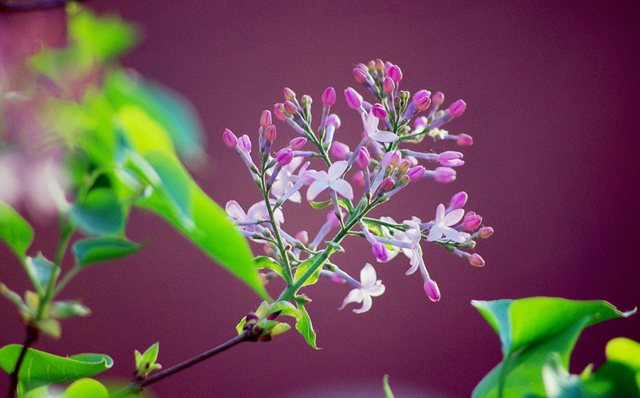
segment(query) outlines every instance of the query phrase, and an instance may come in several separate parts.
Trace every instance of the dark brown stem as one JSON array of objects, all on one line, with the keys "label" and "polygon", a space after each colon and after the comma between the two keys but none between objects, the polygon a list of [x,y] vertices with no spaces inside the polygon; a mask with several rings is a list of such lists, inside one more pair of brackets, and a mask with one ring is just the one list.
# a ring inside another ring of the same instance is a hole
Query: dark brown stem
[{"label": "dark brown stem", "polygon": [[[64,6],[64,5],[73,0],[42,0],[20,1],[4,0],[0,0],[0,11],[7,12],[29,11],[46,9]],[[82,0],[75,0],[78,1],[84,1]]]},{"label": "dark brown stem", "polygon": [[25,357],[28,350],[37,340],[39,336],[39,330],[31,326],[27,326],[27,331],[26,338],[13,371],[10,376],[10,385],[7,397],[10,398],[14,398],[17,389],[19,378],[19,372]]},{"label": "dark brown stem", "polygon": [[247,330],[230,340],[212,349],[197,355],[181,363],[156,374],[143,380],[137,380],[133,382],[128,386],[111,395],[112,398],[121,397],[125,397],[131,394],[139,392],[145,387],[181,371],[187,369],[232,347],[242,342],[251,340],[251,333]]}]

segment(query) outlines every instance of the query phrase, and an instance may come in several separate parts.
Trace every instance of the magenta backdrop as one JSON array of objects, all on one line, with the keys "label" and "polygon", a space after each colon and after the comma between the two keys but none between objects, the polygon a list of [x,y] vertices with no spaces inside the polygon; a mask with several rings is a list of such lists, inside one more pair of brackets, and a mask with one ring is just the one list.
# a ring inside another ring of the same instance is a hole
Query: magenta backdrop
[{"label": "magenta backdrop", "polygon": [[[298,1],[294,2],[97,0],[88,3],[100,12],[114,11],[144,27],[146,39],[123,63],[187,95],[203,117],[211,163],[197,174],[202,186],[219,204],[235,198],[246,207],[260,198],[236,155],[221,145],[221,133],[226,126],[238,133],[256,133],[260,112],[281,100],[283,86],[318,97],[329,84],[340,92],[352,84],[351,65],[377,57],[400,64],[404,73],[403,89],[443,91],[449,100],[464,98],[469,105],[464,117],[450,124],[450,131],[472,133],[476,142],[467,152],[456,182],[449,185],[422,184],[409,188],[376,213],[404,220],[413,214],[430,220],[437,204],[463,188],[471,195],[467,209],[480,213],[497,234],[477,247],[488,264],[479,270],[438,248],[425,245],[425,261],[441,287],[443,300],[435,304],[426,299],[418,276],[404,277],[407,261],[399,259],[376,267],[388,290],[364,316],[336,310],[349,288],[322,283],[307,289],[314,302],[309,306],[322,351],[312,351],[296,333],[288,333],[267,344],[247,344],[153,386],[158,397],[266,397],[355,396],[354,388],[370,388],[359,396],[380,396],[381,376],[389,374],[399,397],[425,396],[427,390],[441,392],[440,396],[469,396],[473,386],[500,360],[499,340],[469,302],[473,299],[517,298],[538,295],[607,300],[626,311],[640,304],[638,263],[639,139],[640,2],[634,1],[603,2],[509,1],[478,2],[452,1]],[[64,321],[62,341],[43,339],[37,347],[59,354],[93,351],[111,354],[117,366],[105,375],[128,378],[133,368],[133,351],[161,341],[160,363],[171,365],[233,336],[236,321],[259,304],[258,298],[162,222],[138,211],[129,226],[132,238],[151,240],[142,254],[82,273],[64,294],[69,298],[81,297],[95,313],[87,319]],[[591,361],[601,364],[605,342],[620,335],[640,339],[640,315],[590,328],[582,335],[571,366],[576,373]],[[61,30],[52,21],[61,21],[60,10],[2,16],[17,38],[21,28],[42,29],[46,20],[53,39]],[[286,206],[288,230],[295,231],[304,226],[315,232],[325,216],[303,204]],[[355,274],[372,256],[366,244],[352,240],[334,261]],[[6,301],[0,301],[0,345],[22,341],[23,329]],[[344,120],[338,138],[354,145],[359,137],[358,119],[340,97],[336,109]],[[26,288],[26,277],[3,246],[1,280],[17,290]],[[48,254],[54,249],[56,230],[50,227],[43,230],[37,242]],[[280,144],[294,135],[279,125]],[[425,150],[443,148],[425,141]]]}]

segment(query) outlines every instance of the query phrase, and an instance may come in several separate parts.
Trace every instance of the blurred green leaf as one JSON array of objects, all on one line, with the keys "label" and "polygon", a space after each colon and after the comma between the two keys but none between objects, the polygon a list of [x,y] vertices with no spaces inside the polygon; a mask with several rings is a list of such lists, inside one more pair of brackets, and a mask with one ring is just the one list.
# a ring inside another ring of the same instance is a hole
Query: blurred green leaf
[{"label": "blurred green leaf", "polygon": [[556,298],[536,297],[519,300],[471,301],[487,320],[498,334],[502,343],[505,359],[484,378],[473,391],[473,398],[488,397],[497,397],[499,388],[503,384],[504,397],[519,397],[527,393],[544,394],[544,388],[542,380],[542,369],[552,352],[558,353],[563,365],[567,367],[570,355],[580,334],[584,328],[610,319],[630,316],[636,310],[624,313],[619,311],[609,303],[602,301],[574,301]]},{"label": "blurred green leaf", "polygon": [[40,296],[44,296],[46,288],[49,286],[52,278],[58,278],[59,270],[55,265],[44,257],[41,252],[37,257],[27,257],[25,263],[25,267],[35,288]]},{"label": "blurred green leaf", "polygon": [[383,380],[383,387],[385,395],[385,398],[394,398],[394,396],[393,392],[392,392],[388,381],[389,377],[388,375],[384,375]]},{"label": "blurred green leaf", "polygon": [[53,318],[60,319],[64,319],[74,317],[83,316],[87,316],[91,314],[91,311],[77,300],[71,301],[58,301],[51,303],[50,314]]},{"label": "blurred green leaf", "polygon": [[0,200],[0,238],[11,248],[21,261],[24,261],[28,249],[33,241],[34,235],[34,231],[28,222],[17,213],[14,209],[4,202]]},{"label": "blurred green leaf", "polygon": [[78,241],[73,245],[72,249],[76,259],[77,267],[82,268],[100,262],[120,258],[131,255],[139,251],[142,246],[136,243],[123,238],[102,237],[90,238]]},{"label": "blurred green leaf", "polygon": [[101,62],[113,60],[121,56],[137,44],[138,38],[138,29],[133,25],[125,22],[120,18],[116,16],[107,16],[99,17],[87,9],[83,10],[74,14],[70,17],[68,26],[70,38],[81,48],[94,56],[97,60]]},{"label": "blurred green leaf", "polygon": [[68,89],[72,83],[85,77],[90,73],[93,67],[93,58],[91,53],[82,48],[75,46],[71,46],[60,50],[56,49],[45,48],[33,56],[28,60],[28,64],[31,69],[41,75],[46,77],[64,89]]},{"label": "blurred green leaf", "polygon": [[97,235],[110,235],[119,233],[124,229],[125,217],[124,210],[120,204],[115,194],[110,190],[106,188],[98,188],[90,191],[82,203],[76,204],[70,209],[70,219],[76,226],[86,233]]},{"label": "blurred green leaf", "polygon": [[608,361],[618,362],[624,364],[636,372],[640,372],[640,343],[634,341],[627,338],[621,338],[623,337],[613,339],[607,344],[605,352]]},{"label": "blurred green leaf", "polygon": [[[100,373],[112,367],[113,363],[111,357],[101,354],[81,354],[68,357],[61,357],[30,348],[26,354],[19,372],[20,388],[24,392],[49,384],[62,384]],[[14,369],[22,348],[22,345],[9,345],[0,349],[0,367],[10,374]]]},{"label": "blurred green leaf", "polygon": [[96,380],[85,378],[73,382],[64,392],[59,398],[105,398],[109,396],[109,393],[106,387]]},{"label": "blurred green leaf", "polygon": [[296,300],[297,307],[301,311],[302,315],[299,319],[296,324],[296,328],[304,338],[307,343],[313,348],[317,350],[319,349],[316,343],[316,334],[313,328],[312,322],[307,311],[304,304],[300,301]]}]

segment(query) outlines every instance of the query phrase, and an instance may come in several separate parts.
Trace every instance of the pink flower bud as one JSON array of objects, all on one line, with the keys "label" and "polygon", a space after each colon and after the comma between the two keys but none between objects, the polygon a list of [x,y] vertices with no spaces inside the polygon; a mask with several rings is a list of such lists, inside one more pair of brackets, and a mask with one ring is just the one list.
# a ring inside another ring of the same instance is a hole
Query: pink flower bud
[{"label": "pink flower bud", "polygon": [[304,94],[301,99],[301,103],[303,107],[310,107],[313,101],[311,96]]},{"label": "pink flower bud", "polygon": [[278,104],[274,104],[274,114],[278,120],[283,121],[287,120],[286,119],[286,112],[283,104],[279,103]]},{"label": "pink flower bud", "polygon": [[359,93],[356,92],[353,88],[349,87],[344,91],[345,97],[346,100],[349,107],[355,110],[359,110],[362,106],[362,98]]},{"label": "pink flower bud", "polygon": [[294,103],[290,101],[286,101],[284,104],[284,108],[287,113],[291,115],[292,115],[296,114],[298,110],[297,107]]},{"label": "pink flower bud", "polygon": [[410,160],[406,159],[402,159],[399,164],[398,166],[398,170],[402,173],[406,173],[412,166],[412,164]]},{"label": "pink flower bud", "polygon": [[387,117],[387,113],[383,106],[380,104],[374,104],[372,108],[373,115],[379,119],[384,119]]},{"label": "pink flower bud", "polygon": [[347,145],[337,141],[335,141],[332,146],[331,149],[331,154],[340,160],[346,160],[348,157],[349,148]]},{"label": "pink flower bud", "polygon": [[225,145],[229,148],[235,148],[238,142],[238,140],[234,133],[230,130],[226,128],[223,134],[223,140]]},{"label": "pink flower bud", "polygon": [[374,67],[376,71],[381,72],[385,70],[385,66],[384,62],[380,59],[376,59],[375,61],[375,65]]},{"label": "pink flower bud", "polygon": [[410,182],[415,182],[419,181],[421,177],[425,174],[426,170],[423,166],[415,166],[408,170],[406,175],[409,177]]},{"label": "pink flower bud", "polygon": [[296,97],[296,95],[294,91],[287,87],[285,88],[284,88],[283,92],[285,100],[286,101],[293,101]]},{"label": "pink flower bud", "polygon": [[270,125],[265,129],[263,134],[265,139],[269,141],[273,141],[275,140],[277,135],[276,126],[274,125]]},{"label": "pink flower bud", "polygon": [[401,70],[397,65],[393,65],[393,66],[389,68],[388,76],[397,84],[401,81],[403,76]]},{"label": "pink flower bud", "polygon": [[466,203],[468,199],[468,195],[466,192],[462,191],[453,195],[450,201],[450,205],[453,210],[463,208]]},{"label": "pink flower bud", "polygon": [[363,171],[359,171],[355,173],[352,179],[352,180],[356,185],[363,186],[365,185],[365,180],[364,173]]},{"label": "pink flower bud", "polygon": [[376,242],[372,247],[372,251],[376,258],[381,262],[387,262],[388,260],[388,253],[386,248],[383,243],[379,242]]},{"label": "pink flower bud", "polygon": [[463,221],[463,227],[468,231],[473,231],[477,229],[480,225],[482,222],[482,217],[476,214],[466,217]]},{"label": "pink flower bud", "polygon": [[463,165],[464,161],[460,160],[463,156],[463,154],[459,152],[453,151],[447,151],[440,154],[438,159],[440,164],[444,166],[453,167],[458,167]]},{"label": "pink flower bud", "polygon": [[302,148],[307,142],[307,139],[303,137],[296,137],[290,141],[290,147],[294,150],[298,150]]},{"label": "pink flower bud", "polygon": [[290,164],[293,159],[294,155],[292,150],[289,148],[284,148],[277,152],[276,156],[276,160],[281,166],[285,166],[289,164]]},{"label": "pink flower bud", "polygon": [[359,68],[363,70],[364,71],[368,71],[368,67],[364,64],[362,63],[358,63],[356,66],[356,68]]},{"label": "pink flower bud", "polygon": [[459,134],[457,138],[456,142],[458,146],[470,146],[473,144],[473,140],[472,137],[466,134]]},{"label": "pink flower bud", "polygon": [[424,89],[422,90],[420,90],[414,94],[413,98],[413,102],[416,103],[417,103],[427,98],[429,98],[431,93],[428,91]]},{"label": "pink flower bud", "polygon": [[302,243],[302,244],[307,245],[309,241],[309,239],[308,232],[305,230],[301,230],[295,235],[295,239],[296,239]]},{"label": "pink flower bud", "polygon": [[421,131],[425,129],[426,128],[428,124],[428,120],[426,117],[422,116],[417,118],[416,118],[414,122],[414,128]]},{"label": "pink flower bud", "polygon": [[386,177],[382,182],[380,186],[385,191],[389,191],[394,188],[395,182],[392,177],[390,177]]},{"label": "pink flower bud", "polygon": [[490,237],[494,233],[494,229],[491,227],[481,227],[478,233],[479,238],[486,239]]},{"label": "pink flower bud", "polygon": [[327,106],[332,106],[336,101],[336,92],[334,88],[332,87],[328,87],[324,92],[321,99],[323,104]]},{"label": "pink flower bud", "polygon": [[439,167],[435,169],[435,180],[440,183],[449,183],[455,180],[456,178],[456,172],[454,169],[447,167]]},{"label": "pink flower bud", "polygon": [[399,151],[393,151],[390,156],[389,159],[389,165],[393,167],[397,167],[402,157]]},{"label": "pink flower bud", "polygon": [[479,254],[475,253],[471,255],[470,255],[468,259],[469,262],[472,266],[477,267],[482,267],[485,265],[485,261],[484,260]]},{"label": "pink flower bud", "polygon": [[387,61],[386,63],[385,61],[385,65],[384,69],[385,73],[388,73],[389,69],[393,66],[393,64]]},{"label": "pink flower bud", "polygon": [[416,109],[420,112],[426,111],[429,107],[431,104],[431,99],[427,97],[428,98],[424,98],[419,101],[415,103]]},{"label": "pink flower bud", "polygon": [[353,74],[354,80],[358,83],[364,83],[367,79],[367,72],[366,72],[359,68],[354,68],[353,70]]},{"label": "pink flower bud", "polygon": [[431,301],[436,302],[440,300],[441,299],[441,295],[438,286],[436,282],[430,279],[425,281],[424,286],[425,293],[426,293],[428,297]]},{"label": "pink flower bud", "polygon": [[449,108],[449,112],[452,117],[457,117],[461,116],[464,112],[466,108],[466,104],[463,100],[459,99],[452,103]]},{"label": "pink flower bud", "polygon": [[364,147],[364,146],[360,148],[357,156],[357,160],[358,164],[361,168],[365,168],[369,166],[370,162],[370,156],[369,152],[366,147]]},{"label": "pink flower bud", "polygon": [[390,94],[394,91],[395,87],[395,85],[394,81],[390,77],[386,77],[383,81],[383,91],[388,94]]},{"label": "pink flower bud", "polygon": [[432,102],[437,105],[439,106],[440,105],[444,102],[444,94],[441,92],[436,92],[432,97]]},{"label": "pink flower bud", "polygon": [[413,156],[405,156],[404,159],[408,160],[411,164],[413,166],[417,166],[419,163],[417,159]]},{"label": "pink flower bud", "polygon": [[241,136],[238,141],[238,146],[242,151],[246,153],[250,153],[251,151],[252,146],[251,141],[248,135],[244,134],[246,135]]},{"label": "pink flower bud", "polygon": [[327,126],[332,125],[337,129],[340,127],[341,123],[341,121],[339,117],[335,114],[332,114],[327,117],[326,124]]},{"label": "pink flower bud", "polygon": [[272,116],[270,111],[266,110],[262,113],[260,120],[260,125],[265,129],[271,125],[272,125]]}]

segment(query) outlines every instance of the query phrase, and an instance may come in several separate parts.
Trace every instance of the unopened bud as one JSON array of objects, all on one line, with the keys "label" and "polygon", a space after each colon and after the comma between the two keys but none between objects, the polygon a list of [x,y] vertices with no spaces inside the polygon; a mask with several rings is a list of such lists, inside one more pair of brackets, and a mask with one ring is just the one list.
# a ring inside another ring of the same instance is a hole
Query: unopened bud
[{"label": "unopened bud", "polygon": [[462,115],[466,109],[466,103],[462,100],[460,99],[451,104],[449,108],[449,114],[453,117],[458,117]]},{"label": "unopened bud", "polygon": [[375,61],[375,65],[374,67],[377,72],[382,72],[385,70],[385,66],[384,62],[380,59],[376,59]]},{"label": "unopened bud", "polygon": [[372,251],[376,258],[381,262],[387,262],[389,259],[387,250],[383,243],[379,242],[376,242],[372,247]]},{"label": "unopened bud", "polygon": [[392,177],[390,177],[386,177],[382,182],[380,186],[385,191],[389,191],[394,188],[395,182]]},{"label": "unopened bud", "polygon": [[302,148],[307,142],[307,139],[303,137],[296,137],[290,141],[290,147],[294,150],[298,150]]},{"label": "unopened bud", "polygon": [[424,175],[426,171],[424,167],[422,166],[415,166],[408,170],[406,175],[408,176],[410,181],[413,182],[417,182]]},{"label": "unopened bud", "polygon": [[435,180],[440,183],[449,183],[455,180],[456,178],[456,172],[454,169],[447,167],[439,167],[435,169]]},{"label": "unopened bud", "polygon": [[389,165],[391,165],[393,167],[397,167],[402,157],[399,151],[395,151],[393,152],[392,152],[389,158]]},{"label": "unopened bud", "polygon": [[309,236],[307,231],[305,230],[301,230],[295,235],[295,239],[296,239],[302,243],[303,245],[307,245],[309,241]]},{"label": "unopened bud", "polygon": [[283,121],[287,120],[286,119],[286,112],[283,104],[279,103],[275,104],[274,105],[274,114],[278,120]]},{"label": "unopened bud", "polygon": [[473,231],[477,229],[480,225],[482,222],[482,217],[476,214],[466,217],[463,221],[463,227],[468,231]]},{"label": "unopened bud", "polygon": [[226,128],[223,134],[223,140],[225,145],[229,148],[235,148],[238,142],[238,140],[234,133],[230,130]]},{"label": "unopened bud", "polygon": [[301,101],[302,106],[307,107],[311,106],[311,105],[313,101],[311,96],[305,94],[305,95],[302,96]]},{"label": "unopened bud", "polygon": [[336,101],[336,92],[334,88],[332,87],[328,87],[324,92],[322,96],[322,101],[324,105],[328,106],[332,106]]},{"label": "unopened bud", "polygon": [[472,266],[477,267],[482,267],[485,265],[485,261],[484,260],[479,254],[475,253],[471,255],[470,255],[468,259],[469,262]]},{"label": "unopened bud", "polygon": [[276,156],[276,160],[281,166],[285,166],[289,164],[290,164],[293,159],[294,155],[292,150],[289,148],[284,148],[277,152]]},{"label": "unopened bud", "polygon": [[334,142],[331,148],[331,152],[333,156],[340,160],[346,160],[348,156],[349,151],[349,147],[347,145],[337,141],[335,142]]},{"label": "unopened bud", "polygon": [[293,101],[296,97],[296,95],[294,91],[287,87],[283,90],[284,97],[286,101]]},{"label": "unopened bud", "polygon": [[272,125],[272,115],[270,111],[266,110],[262,113],[260,120],[260,125],[265,129],[271,125]]},{"label": "unopened bud", "polygon": [[485,239],[490,237],[494,233],[494,229],[491,227],[483,227],[479,229],[478,235],[479,237]]},{"label": "unopened bud", "polygon": [[383,81],[383,91],[388,94],[390,94],[394,91],[395,87],[395,85],[394,81],[390,77],[386,77]]},{"label": "unopened bud", "polygon": [[468,199],[468,195],[466,192],[462,191],[453,195],[450,201],[450,205],[453,210],[463,208],[466,203]]},{"label": "unopened bud", "polygon": [[367,72],[366,72],[359,68],[354,68],[352,73],[353,73],[354,80],[358,83],[364,83],[367,79]]},{"label": "unopened bud", "polygon": [[251,141],[248,135],[245,134],[238,139],[238,146],[242,151],[246,153],[250,153],[251,151],[252,146]]},{"label": "unopened bud", "polygon": [[387,117],[387,113],[383,106],[380,104],[373,105],[371,112],[372,110],[373,115],[379,119],[384,119]]},{"label": "unopened bud", "polygon": [[398,166],[398,170],[402,173],[406,173],[411,167],[412,166],[411,162],[407,159],[402,159],[399,164]]},{"label": "unopened bud", "polygon": [[341,121],[339,117],[335,114],[332,114],[327,117],[326,124],[327,126],[332,125],[337,129],[340,127],[341,123]]},{"label": "unopened bud", "polygon": [[364,173],[363,171],[359,171],[355,173],[352,179],[352,180],[356,185],[363,186],[365,185],[365,180]]},{"label": "unopened bud", "polygon": [[288,114],[293,115],[297,113],[298,111],[297,107],[294,103],[290,101],[286,101],[284,104],[284,108]]},{"label": "unopened bud", "polygon": [[444,94],[441,92],[436,92],[432,97],[432,101],[434,104],[439,106],[440,105],[444,102]]},{"label": "unopened bud", "polygon": [[402,80],[403,75],[401,70],[397,65],[393,65],[393,66],[389,68],[388,76],[397,84],[398,83]]},{"label": "unopened bud", "polygon": [[362,168],[366,168],[369,166],[370,162],[370,156],[369,152],[366,147],[364,147],[364,146],[360,148],[358,153],[357,158],[358,165]]},{"label": "unopened bud", "polygon": [[458,136],[456,142],[458,146],[471,146],[473,143],[473,138],[470,136],[466,134],[461,134],[459,135]]},{"label": "unopened bud", "polygon": [[265,129],[263,134],[265,139],[269,141],[273,141],[275,140],[277,135],[276,126],[274,125],[270,125]]},{"label": "unopened bud", "polygon": [[428,297],[431,301],[436,302],[440,300],[441,299],[441,295],[438,286],[436,282],[430,279],[425,281],[424,286],[425,293],[426,293]]},{"label": "unopened bud", "polygon": [[464,165],[465,162],[460,159],[464,156],[461,152],[451,151],[447,151],[440,154],[438,158],[439,163],[444,166],[451,167],[458,167]]},{"label": "unopened bud", "polygon": [[344,92],[346,101],[349,107],[355,110],[359,110],[362,106],[362,98],[359,93],[356,92],[353,88],[349,87]]}]

